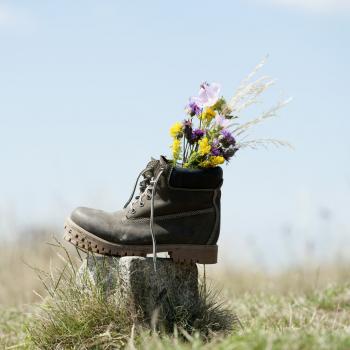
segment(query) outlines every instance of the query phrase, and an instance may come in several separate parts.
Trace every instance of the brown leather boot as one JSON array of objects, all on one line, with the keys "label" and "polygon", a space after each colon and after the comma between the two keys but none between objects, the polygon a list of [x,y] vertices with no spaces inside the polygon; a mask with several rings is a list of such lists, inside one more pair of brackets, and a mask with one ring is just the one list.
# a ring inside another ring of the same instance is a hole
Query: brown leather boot
[{"label": "brown leather boot", "polygon": [[[176,261],[212,264],[217,263],[217,242],[220,230],[220,202],[223,171],[220,167],[204,169],[188,169],[175,167],[163,157],[158,160],[152,160],[137,178],[133,193],[123,209],[112,213],[84,207],[80,207],[74,210],[65,225],[65,239],[85,250],[101,254],[116,256],[145,256],[150,253],[161,252],[168,252],[169,256]],[[134,193],[141,174],[143,179],[140,184],[140,193],[133,199]]]}]

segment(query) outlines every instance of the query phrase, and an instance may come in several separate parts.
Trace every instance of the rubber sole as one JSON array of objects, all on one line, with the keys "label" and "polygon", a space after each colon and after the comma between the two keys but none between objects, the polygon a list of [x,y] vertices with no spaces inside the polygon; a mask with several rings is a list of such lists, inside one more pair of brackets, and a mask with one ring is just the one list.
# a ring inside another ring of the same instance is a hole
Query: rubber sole
[{"label": "rubber sole", "polygon": [[[144,257],[148,254],[152,254],[152,245],[122,245],[109,242],[98,237],[82,228],[76,224],[70,219],[67,220],[64,227],[64,239],[71,243],[82,250],[104,255],[121,257],[122,256],[140,256]],[[178,262],[208,264],[213,264],[217,263],[217,257],[218,245],[201,245],[171,244],[167,245],[161,244],[156,244],[156,252],[167,252],[169,256],[173,261]]]}]

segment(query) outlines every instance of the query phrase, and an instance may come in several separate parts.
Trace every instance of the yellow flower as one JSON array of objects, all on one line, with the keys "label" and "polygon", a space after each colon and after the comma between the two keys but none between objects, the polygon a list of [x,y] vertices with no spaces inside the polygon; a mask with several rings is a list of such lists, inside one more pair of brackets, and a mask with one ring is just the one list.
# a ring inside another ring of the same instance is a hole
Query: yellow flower
[{"label": "yellow flower", "polygon": [[175,162],[179,157],[181,150],[181,141],[178,139],[174,139],[172,146],[173,158]]},{"label": "yellow flower", "polygon": [[202,115],[200,117],[201,119],[206,121],[209,122],[214,118],[216,114],[215,110],[211,109],[213,108],[207,107],[204,111]]},{"label": "yellow flower", "polygon": [[220,156],[212,156],[211,158],[210,156],[210,161],[213,167],[214,165],[214,167],[220,164],[223,164],[225,160],[224,157]]},{"label": "yellow flower", "polygon": [[214,167],[220,164],[224,163],[225,160],[224,157],[220,156],[210,156],[209,160],[205,160],[200,163],[199,166],[203,168],[209,168]]},{"label": "yellow flower", "polygon": [[198,143],[199,145],[199,149],[198,151],[201,156],[205,155],[209,153],[211,149],[211,145],[210,147],[208,139],[207,137],[203,137]]},{"label": "yellow flower", "polygon": [[207,168],[211,167],[211,162],[209,160],[205,160],[199,163],[199,167],[203,168]]},{"label": "yellow flower", "polygon": [[181,135],[183,128],[183,127],[182,123],[178,122],[177,122],[173,124],[170,129],[170,135],[174,138],[176,138]]}]

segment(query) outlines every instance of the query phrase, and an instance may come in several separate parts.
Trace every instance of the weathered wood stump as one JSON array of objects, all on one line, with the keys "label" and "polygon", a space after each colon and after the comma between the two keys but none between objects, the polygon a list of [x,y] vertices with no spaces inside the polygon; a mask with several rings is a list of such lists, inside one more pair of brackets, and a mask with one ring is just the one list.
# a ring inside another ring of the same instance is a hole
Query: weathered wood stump
[{"label": "weathered wood stump", "polygon": [[89,256],[84,261],[78,273],[78,282],[83,287],[87,280],[94,285],[97,285],[105,291],[107,295],[115,298],[115,302],[121,304],[125,303],[130,307],[134,308],[136,312],[141,312],[145,321],[154,322],[154,319],[166,321],[170,325],[177,321],[180,315],[186,315],[186,319],[195,318],[200,304],[198,286],[198,270],[196,264],[186,264],[174,263],[171,259],[161,258],[157,258],[156,267],[155,272],[152,258],[136,257],[113,257]]}]

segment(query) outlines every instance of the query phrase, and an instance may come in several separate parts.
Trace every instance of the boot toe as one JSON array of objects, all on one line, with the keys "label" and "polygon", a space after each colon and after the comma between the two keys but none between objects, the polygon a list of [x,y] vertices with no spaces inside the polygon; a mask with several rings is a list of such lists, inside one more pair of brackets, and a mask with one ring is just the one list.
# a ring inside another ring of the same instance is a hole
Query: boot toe
[{"label": "boot toe", "polygon": [[85,207],[77,207],[72,213],[70,217],[72,221],[83,229],[97,236],[106,239],[111,233],[111,221],[110,214],[101,210],[94,209]]}]

